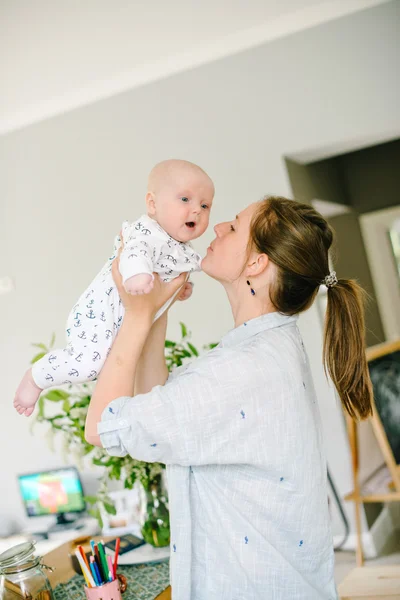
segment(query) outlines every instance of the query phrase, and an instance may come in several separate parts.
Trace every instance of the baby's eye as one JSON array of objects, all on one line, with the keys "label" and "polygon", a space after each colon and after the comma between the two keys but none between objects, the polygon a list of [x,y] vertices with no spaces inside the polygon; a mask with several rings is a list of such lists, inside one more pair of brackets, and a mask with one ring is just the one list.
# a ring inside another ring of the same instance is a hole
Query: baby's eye
[{"label": "baby's eye", "polygon": [[202,203],[201,208],[206,209],[208,209],[209,208],[207,204],[203,204]]},{"label": "baby's eye", "polygon": [[189,199],[187,197],[183,197],[180,199],[184,202],[188,202]]}]

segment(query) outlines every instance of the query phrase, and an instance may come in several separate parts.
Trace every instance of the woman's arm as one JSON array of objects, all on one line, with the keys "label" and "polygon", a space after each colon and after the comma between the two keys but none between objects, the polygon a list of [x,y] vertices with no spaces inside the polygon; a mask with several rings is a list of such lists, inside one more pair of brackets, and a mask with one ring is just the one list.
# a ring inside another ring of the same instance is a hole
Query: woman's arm
[{"label": "woman's arm", "polygon": [[142,351],[137,367],[134,388],[134,395],[146,393],[157,385],[164,385],[168,377],[168,370],[166,365],[164,349],[167,325],[167,312],[165,312],[152,326]]},{"label": "woman's arm", "polygon": [[[153,324],[143,348],[136,372],[134,391],[134,395],[147,393],[153,389],[156,385],[163,385],[167,380],[169,375],[165,359],[165,342],[168,318],[166,310]],[[176,301],[185,301],[191,296],[193,287],[192,282],[186,282],[181,289],[172,303],[169,308],[170,309]]]},{"label": "woman's arm", "polygon": [[149,315],[126,311],[121,327],[99,376],[88,409],[85,428],[85,437],[88,443],[100,446],[101,442],[97,432],[97,424],[101,419],[102,412],[111,401],[122,396],[133,396],[136,371],[144,344],[151,328],[152,321]]},{"label": "woman's arm", "polygon": [[123,457],[129,455],[136,460],[184,466],[226,464],[268,464],[268,453],[276,442],[274,421],[282,411],[280,403],[282,385],[286,385],[285,372],[276,374],[275,361],[266,367],[267,374],[261,373],[254,364],[255,352],[242,352],[236,348],[222,347],[211,351],[206,355],[195,360],[163,386],[156,386],[150,392],[132,397],[122,397],[115,399],[103,413],[98,428],[102,446],[111,456]]},{"label": "woman's arm", "polygon": [[[183,274],[166,285],[161,282],[158,276],[155,277],[153,290],[148,294],[135,296],[131,296],[125,293],[122,286],[121,277],[118,271],[118,263],[114,260],[113,269],[113,276],[125,308],[125,315],[121,327],[99,376],[89,407],[86,419],[85,437],[88,442],[94,445],[102,445],[97,432],[97,425],[100,421],[103,410],[115,399],[122,396],[134,396],[134,384],[138,369],[139,362],[156,313],[185,282],[186,274]],[[161,331],[156,329],[155,333],[157,345],[159,346]],[[141,373],[138,385],[143,385],[145,380]],[[146,364],[150,354],[145,350]],[[148,373],[148,366],[144,371]]]}]

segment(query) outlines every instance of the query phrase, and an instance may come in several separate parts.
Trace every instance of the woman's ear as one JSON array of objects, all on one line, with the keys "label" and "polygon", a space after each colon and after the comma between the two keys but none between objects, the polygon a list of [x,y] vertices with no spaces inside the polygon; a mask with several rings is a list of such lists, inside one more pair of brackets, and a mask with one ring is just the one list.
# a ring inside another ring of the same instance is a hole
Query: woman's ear
[{"label": "woman's ear", "polygon": [[153,192],[147,192],[145,199],[147,210],[147,214],[152,217],[156,214],[156,211],[155,200]]},{"label": "woman's ear", "polygon": [[266,269],[269,263],[269,259],[267,255],[258,253],[252,252],[247,262],[246,268],[244,272],[245,277],[252,277],[257,276],[263,273]]}]

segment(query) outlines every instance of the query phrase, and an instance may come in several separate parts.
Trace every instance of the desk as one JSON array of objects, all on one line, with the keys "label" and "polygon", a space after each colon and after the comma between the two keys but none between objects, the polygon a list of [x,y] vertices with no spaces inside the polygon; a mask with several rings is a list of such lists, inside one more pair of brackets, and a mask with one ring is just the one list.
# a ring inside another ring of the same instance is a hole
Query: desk
[{"label": "desk", "polygon": [[354,569],[339,586],[338,591],[341,600],[400,600],[400,565],[386,566],[383,565],[378,567],[359,567]]},{"label": "desk", "polygon": [[[36,544],[36,553],[42,556],[55,549],[62,544],[78,538],[89,537],[93,537],[100,532],[97,520],[90,518],[86,518],[76,522],[80,529],[68,529],[55,531],[50,533],[48,539],[44,539],[32,529],[31,531],[28,529],[18,534],[13,535],[6,538],[0,538],[0,554],[15,545],[30,541],[35,540]],[[49,519],[44,517],[40,517],[41,524],[39,529],[46,532],[48,528],[52,523],[53,517]]]},{"label": "desk", "polygon": [[[53,573],[46,572],[53,588],[55,588],[57,584],[66,582],[76,574],[72,567],[68,557],[71,547],[71,542],[66,542],[60,546],[45,555],[43,559],[43,563],[56,569]],[[154,600],[171,600],[171,588],[169,587]]]}]

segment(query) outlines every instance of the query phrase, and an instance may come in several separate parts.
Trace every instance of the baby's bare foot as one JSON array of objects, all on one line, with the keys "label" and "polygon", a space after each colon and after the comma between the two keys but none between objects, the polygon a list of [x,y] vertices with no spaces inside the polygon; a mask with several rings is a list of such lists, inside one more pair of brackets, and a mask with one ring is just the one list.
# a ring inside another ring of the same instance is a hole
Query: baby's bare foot
[{"label": "baby's bare foot", "polygon": [[25,374],[18,387],[16,393],[13,404],[18,413],[22,415],[29,416],[32,414],[36,404],[42,391],[35,383],[32,375],[32,371],[30,368]]}]

